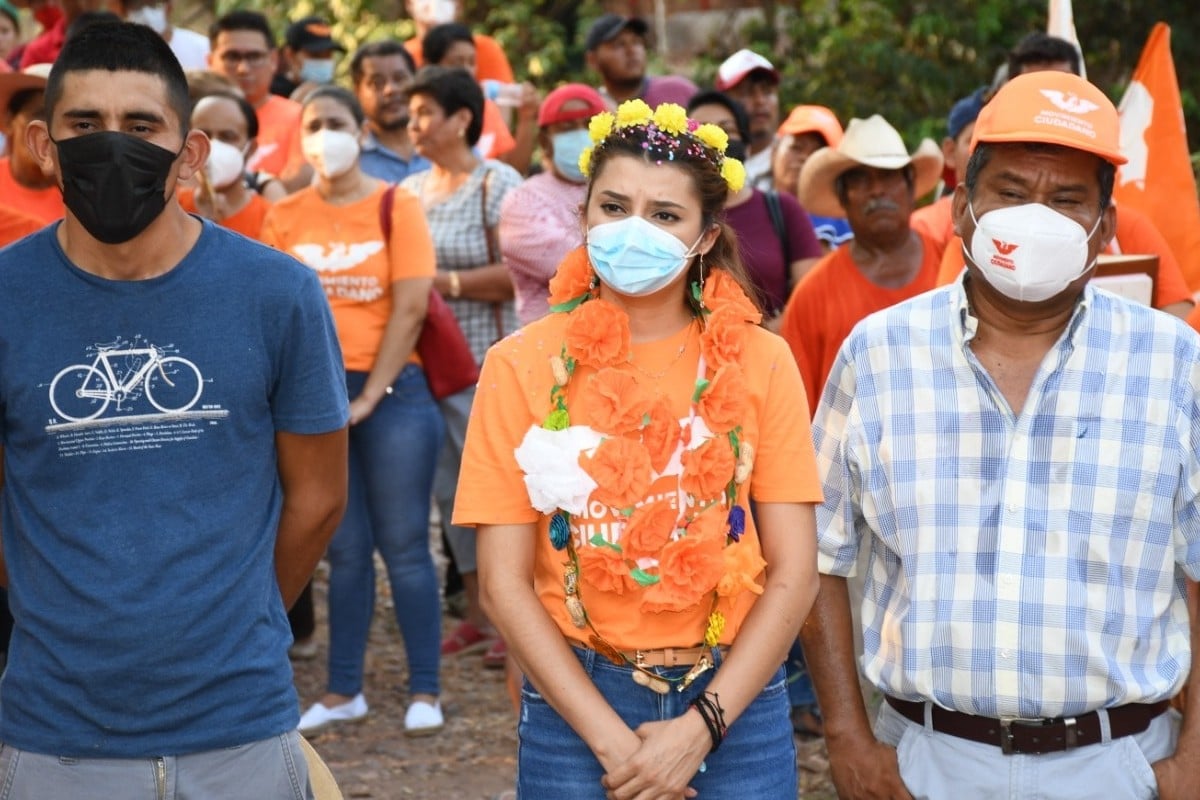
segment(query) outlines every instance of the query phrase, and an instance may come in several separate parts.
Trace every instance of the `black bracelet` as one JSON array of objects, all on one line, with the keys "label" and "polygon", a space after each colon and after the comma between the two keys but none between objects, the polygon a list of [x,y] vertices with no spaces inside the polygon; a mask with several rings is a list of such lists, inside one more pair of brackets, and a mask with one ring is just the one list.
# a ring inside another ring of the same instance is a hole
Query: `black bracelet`
[{"label": "black bracelet", "polygon": [[708,729],[712,742],[710,753],[715,752],[719,747],[726,733],[727,729],[724,718],[724,710],[720,705],[718,693],[706,692],[691,701],[690,706],[696,709]]}]

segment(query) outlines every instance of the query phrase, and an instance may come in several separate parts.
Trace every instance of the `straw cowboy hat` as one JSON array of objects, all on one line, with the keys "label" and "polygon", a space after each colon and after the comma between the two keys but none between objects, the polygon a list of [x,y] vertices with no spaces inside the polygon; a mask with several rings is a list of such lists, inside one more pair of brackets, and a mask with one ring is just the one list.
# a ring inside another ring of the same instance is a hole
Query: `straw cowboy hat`
[{"label": "straw cowboy hat", "polygon": [[331,771],[312,746],[303,736],[299,740],[308,767],[309,781],[315,800],[344,800],[343,795],[337,785]]},{"label": "straw cowboy hat", "polygon": [[838,176],[855,167],[865,166],[896,171],[912,163],[915,173],[914,189],[917,198],[929,192],[938,184],[943,166],[943,157],[939,146],[927,137],[910,156],[899,133],[879,114],[866,119],[851,119],[839,145],[820,149],[809,158],[802,168],[798,184],[798,199],[808,213],[829,217],[845,217],[845,212],[836,194],[835,183]]}]

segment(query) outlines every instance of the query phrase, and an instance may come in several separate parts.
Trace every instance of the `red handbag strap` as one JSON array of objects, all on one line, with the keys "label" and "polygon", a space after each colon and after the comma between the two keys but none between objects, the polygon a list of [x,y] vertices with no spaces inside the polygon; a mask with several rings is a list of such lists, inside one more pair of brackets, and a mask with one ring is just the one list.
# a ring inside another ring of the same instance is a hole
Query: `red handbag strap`
[{"label": "red handbag strap", "polygon": [[380,223],[383,235],[385,246],[390,246],[390,239],[392,227],[392,211],[394,204],[395,184],[389,184],[385,190],[380,202]]}]

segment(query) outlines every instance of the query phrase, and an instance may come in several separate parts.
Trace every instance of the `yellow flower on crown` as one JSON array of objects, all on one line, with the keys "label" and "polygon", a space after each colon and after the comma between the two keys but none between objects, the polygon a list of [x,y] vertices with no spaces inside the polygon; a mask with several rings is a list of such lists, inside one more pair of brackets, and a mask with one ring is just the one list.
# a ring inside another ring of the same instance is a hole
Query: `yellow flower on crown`
[{"label": "yellow flower on crown", "polygon": [[590,177],[592,156],[594,148],[592,147],[588,147],[581,152],[578,163],[579,171],[586,177]]},{"label": "yellow flower on crown", "polygon": [[728,142],[728,135],[723,129],[716,125],[710,123],[700,124],[694,133],[695,137],[707,146],[712,148],[723,154],[727,148]]},{"label": "yellow flower on crown", "polygon": [[593,143],[598,143],[603,140],[611,133],[615,119],[612,113],[608,112],[602,112],[593,116],[590,121],[588,129],[590,138]]},{"label": "yellow flower on crown", "polygon": [[652,120],[653,113],[649,105],[639,98],[621,103],[617,110],[616,127],[621,128],[643,125]]},{"label": "yellow flower on crown", "polygon": [[725,179],[729,189],[732,192],[737,192],[741,190],[745,183],[746,174],[744,166],[741,162],[736,159],[729,157],[722,159],[721,170],[721,176]]},{"label": "yellow flower on crown", "polygon": [[659,130],[674,136],[679,136],[687,131],[688,121],[685,109],[675,103],[662,103],[654,111],[652,121]]}]

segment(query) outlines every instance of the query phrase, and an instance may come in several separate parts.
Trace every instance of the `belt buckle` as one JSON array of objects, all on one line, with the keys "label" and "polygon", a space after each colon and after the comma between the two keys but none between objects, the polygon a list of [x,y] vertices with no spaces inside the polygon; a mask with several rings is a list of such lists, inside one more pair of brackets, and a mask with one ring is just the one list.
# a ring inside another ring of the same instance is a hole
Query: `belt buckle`
[{"label": "belt buckle", "polygon": [[1069,750],[1078,747],[1077,717],[1066,717],[1060,719],[1005,717],[999,719],[1001,728],[1000,741],[1001,750],[1004,755],[1014,755],[1014,739],[1012,728],[1014,724],[1030,727],[1035,726],[1047,727],[1061,721],[1064,726],[1064,749]]}]

